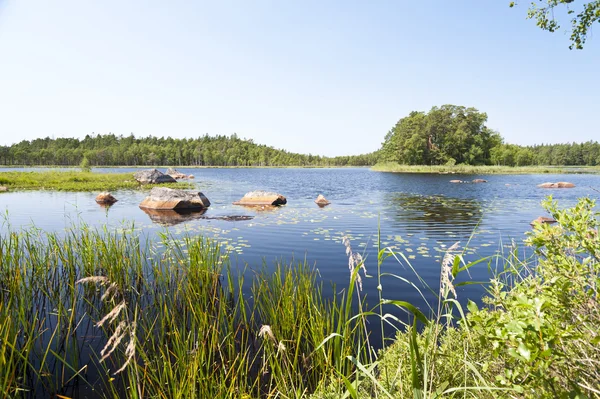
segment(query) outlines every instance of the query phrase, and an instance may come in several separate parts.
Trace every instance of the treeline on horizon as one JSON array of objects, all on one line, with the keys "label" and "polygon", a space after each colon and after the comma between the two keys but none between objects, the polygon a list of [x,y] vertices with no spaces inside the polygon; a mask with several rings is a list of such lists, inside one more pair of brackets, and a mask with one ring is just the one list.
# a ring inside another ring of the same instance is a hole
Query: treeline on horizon
[{"label": "treeline on horizon", "polygon": [[476,109],[453,105],[444,105],[440,107],[434,107],[428,112],[413,111],[406,117],[399,120],[386,136],[379,154],[379,161],[411,165],[452,165],[457,164],[478,165],[525,166],[537,165],[578,166],[591,166],[600,165],[600,143],[593,141],[581,143],[547,144],[524,146],[506,144],[500,134],[486,126],[487,114]]},{"label": "treeline on horizon", "polygon": [[75,138],[42,138],[29,141],[25,140],[9,146],[0,146],[0,165],[78,166],[85,158],[91,166],[251,166],[371,166],[379,162],[394,162],[407,165],[453,165],[458,164],[475,165],[524,166],[546,165],[555,166],[600,166],[600,143],[593,141],[582,143],[546,144],[530,146],[522,146],[505,143],[500,133],[487,127],[487,114],[476,109],[453,105],[444,105],[425,112],[414,111],[400,120],[387,134],[380,150],[361,155],[330,157],[294,153],[255,143],[252,139],[240,139],[236,134],[211,136],[205,135],[197,138],[177,139],[166,137],[140,137],[109,134],[88,135],[82,140]]},{"label": "treeline on horizon", "polygon": [[347,166],[367,166],[375,164],[377,160],[376,153],[362,155],[330,157],[294,153],[264,145],[254,143],[252,139],[241,139],[235,134],[229,136],[221,135],[213,136],[205,135],[197,138],[181,139],[166,137],[151,137],[137,138],[132,134],[128,136],[111,134],[86,135],[85,139],[69,138],[46,138],[29,141],[25,140],[10,146],[0,146],[0,165],[78,166],[86,158],[91,166],[151,166],[156,165],[183,166]]}]

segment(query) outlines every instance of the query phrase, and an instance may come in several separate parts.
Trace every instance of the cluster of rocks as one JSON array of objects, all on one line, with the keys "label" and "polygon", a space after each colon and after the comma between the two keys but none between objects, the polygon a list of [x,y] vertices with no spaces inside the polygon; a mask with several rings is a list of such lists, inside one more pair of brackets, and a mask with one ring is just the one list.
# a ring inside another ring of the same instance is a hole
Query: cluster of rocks
[{"label": "cluster of rocks", "polygon": [[556,183],[551,182],[548,182],[538,185],[539,188],[573,188],[576,186],[572,183],[568,182],[554,182]]},{"label": "cluster of rocks", "polygon": [[456,180],[450,180],[450,183],[460,184],[463,183],[470,183],[474,184],[481,183],[487,183],[487,180],[481,179],[474,179],[470,181]]},{"label": "cluster of rocks", "polygon": [[134,177],[139,183],[144,184],[152,184],[171,183],[175,183],[179,179],[192,179],[195,177],[192,175],[187,175],[176,170],[172,168],[168,168],[165,174],[156,169],[142,170],[134,173]]},{"label": "cluster of rocks", "polygon": [[[543,188],[573,188],[576,186],[572,183],[568,182],[548,182],[540,184],[536,187]],[[456,180],[451,180],[448,182],[456,184],[467,183],[487,183],[487,180],[481,179],[475,179],[470,181]],[[510,184],[505,184],[505,186],[510,186]]]}]

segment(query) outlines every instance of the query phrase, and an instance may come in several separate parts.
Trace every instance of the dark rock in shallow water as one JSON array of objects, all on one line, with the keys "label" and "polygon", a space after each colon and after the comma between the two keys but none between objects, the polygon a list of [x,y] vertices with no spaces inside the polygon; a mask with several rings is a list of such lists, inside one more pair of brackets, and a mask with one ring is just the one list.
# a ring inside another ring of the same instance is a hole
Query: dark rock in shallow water
[{"label": "dark rock in shallow water", "polygon": [[235,222],[236,221],[244,221],[253,220],[252,216],[239,215],[217,216],[212,217],[204,215],[208,209],[204,208],[197,210],[162,210],[145,208],[141,208],[149,217],[152,222],[165,226],[173,226],[182,223],[195,220],[219,220]]},{"label": "dark rock in shallow water", "polygon": [[150,169],[148,170],[144,170],[134,173],[134,178],[139,182],[143,184],[173,183],[177,182],[172,176],[164,174],[156,169]]},{"label": "dark rock in shallow water", "polygon": [[555,219],[547,217],[540,216],[531,222],[530,225],[535,226],[533,225],[540,224],[550,224],[558,222]]},{"label": "dark rock in shallow water", "polygon": [[156,187],[151,190],[150,195],[145,198],[140,204],[140,208],[145,208],[163,210],[203,209],[210,206],[210,202],[206,196],[200,192],[192,192],[183,190],[179,190],[162,187]]},{"label": "dark rock in shallow water", "polygon": [[235,205],[271,205],[276,206],[281,205],[285,205],[287,202],[286,198],[282,195],[277,193],[258,190],[259,191],[255,191],[249,192],[242,197],[239,201],[232,203]]}]

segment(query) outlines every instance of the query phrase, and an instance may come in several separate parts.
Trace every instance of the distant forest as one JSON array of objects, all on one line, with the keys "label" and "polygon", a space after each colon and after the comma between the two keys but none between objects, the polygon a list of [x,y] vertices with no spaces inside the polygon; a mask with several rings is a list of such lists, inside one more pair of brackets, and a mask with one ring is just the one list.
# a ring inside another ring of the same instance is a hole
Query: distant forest
[{"label": "distant forest", "polygon": [[236,134],[212,136],[206,135],[197,138],[181,139],[154,137],[137,138],[133,135],[126,136],[110,134],[98,135],[87,135],[84,139],[68,138],[26,140],[10,146],[0,146],[0,165],[79,166],[84,159],[91,166],[269,166],[370,166],[380,162],[393,162],[410,165],[452,165],[456,164],[518,166],[545,165],[556,165],[593,166],[600,165],[600,143],[593,141],[583,143],[547,144],[528,146],[506,144],[500,134],[486,126],[487,115],[473,108],[451,105],[444,105],[440,107],[434,107],[428,112],[413,112],[401,119],[387,134],[380,150],[362,155],[327,157],[294,153],[255,143],[250,139],[240,139]]},{"label": "distant forest", "polygon": [[428,112],[413,111],[407,116],[399,120],[386,136],[382,148],[378,153],[379,161],[392,162],[409,165],[452,165],[457,164],[480,165],[527,166],[534,165],[560,165],[591,166],[600,165],[600,144],[594,140],[583,143],[549,144],[530,146],[506,144],[500,134],[486,126],[487,114],[480,112],[476,109],[453,105],[444,105],[440,107],[434,107]]},{"label": "distant forest", "polygon": [[88,135],[82,140],[74,138],[47,138],[21,142],[10,146],[0,146],[0,165],[35,165],[58,166],[77,166],[85,159],[93,166],[146,166],[159,165],[182,166],[367,166],[375,164],[377,160],[377,153],[372,153],[363,155],[330,157],[293,153],[267,146],[254,143],[253,140],[241,139],[235,134],[228,136],[221,135],[211,136],[207,135],[192,139],[182,139],[150,137],[137,138],[132,135],[126,136],[110,134],[103,135]]}]

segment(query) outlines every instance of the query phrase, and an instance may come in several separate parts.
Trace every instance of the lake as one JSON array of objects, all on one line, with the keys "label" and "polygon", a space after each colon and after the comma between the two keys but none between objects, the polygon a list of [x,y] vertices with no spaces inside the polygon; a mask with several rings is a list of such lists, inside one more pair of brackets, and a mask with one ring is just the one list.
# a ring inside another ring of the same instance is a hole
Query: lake
[{"label": "lake", "polygon": [[[166,231],[176,236],[202,234],[218,241],[231,252],[234,266],[256,268],[273,266],[275,261],[305,261],[317,268],[325,287],[331,283],[345,288],[349,282],[348,261],[342,239],[346,235],[350,240],[353,250],[362,254],[369,274],[376,277],[377,261],[378,228],[381,236],[380,244],[404,255],[401,259],[387,258],[381,270],[415,280],[406,260],[434,290],[439,284],[440,262],[446,249],[458,241],[467,261],[508,251],[513,242],[521,243],[533,219],[546,214],[540,202],[551,193],[562,207],[573,205],[580,196],[599,196],[592,188],[600,188],[600,175],[505,175],[471,176],[431,174],[378,173],[365,168],[314,169],[181,169],[182,173],[195,175],[193,182],[213,203],[206,213],[173,219],[148,214],[138,207],[146,193],[135,191],[112,192],[119,201],[108,209],[95,204],[95,193],[47,192],[11,192],[0,194],[0,211],[7,214],[1,229],[6,232],[8,220],[13,228],[35,226],[47,231],[57,231],[82,222],[92,226],[108,226],[117,228],[134,224],[139,231],[150,236]],[[287,205],[273,209],[247,208],[231,204],[247,192],[258,189],[275,191],[287,196]],[[416,290],[394,278],[386,277],[382,282],[384,298],[405,300],[421,306],[425,305]],[[485,289],[478,285],[467,285],[458,290],[459,300],[480,299]],[[377,296],[377,278],[365,278],[363,282],[363,293],[375,305]],[[469,278],[479,281],[489,279],[488,263],[481,263],[470,270]],[[577,186],[571,189],[542,189],[535,186],[546,181],[571,181]],[[489,182],[478,184],[451,184],[451,179],[468,180],[484,177]],[[319,193],[331,200],[331,205],[321,208],[313,202]],[[96,168],[95,172],[134,172],[133,168]],[[251,220],[226,220],[232,216],[248,216]],[[521,253],[531,252],[523,247]]]}]

